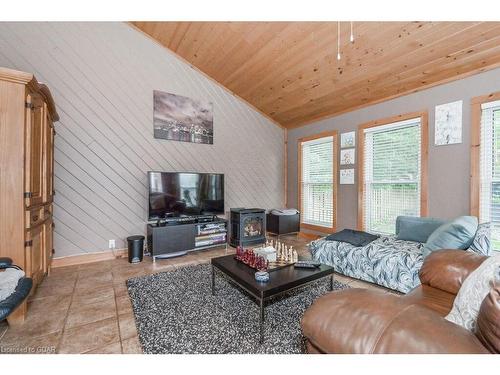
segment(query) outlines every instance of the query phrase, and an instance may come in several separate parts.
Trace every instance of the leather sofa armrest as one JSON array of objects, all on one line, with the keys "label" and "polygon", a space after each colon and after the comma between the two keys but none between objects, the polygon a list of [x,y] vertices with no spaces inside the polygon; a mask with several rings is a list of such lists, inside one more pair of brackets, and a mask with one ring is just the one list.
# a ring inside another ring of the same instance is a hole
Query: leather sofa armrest
[{"label": "leather sofa armrest", "polygon": [[407,302],[404,298],[390,294],[362,289],[349,289],[341,291],[329,293],[317,299],[306,311],[302,320],[302,331],[307,340],[307,349],[314,353],[360,354],[369,353],[391,354],[402,353],[489,353],[474,334],[446,320],[430,309]]},{"label": "leather sofa armrest", "polygon": [[12,259],[7,257],[0,257],[0,269],[2,269],[9,268],[12,264]]},{"label": "leather sofa armrest", "polygon": [[463,282],[476,268],[480,266],[487,257],[462,250],[445,249],[436,251],[427,256],[419,272],[419,276],[421,283],[456,295],[458,292]]}]

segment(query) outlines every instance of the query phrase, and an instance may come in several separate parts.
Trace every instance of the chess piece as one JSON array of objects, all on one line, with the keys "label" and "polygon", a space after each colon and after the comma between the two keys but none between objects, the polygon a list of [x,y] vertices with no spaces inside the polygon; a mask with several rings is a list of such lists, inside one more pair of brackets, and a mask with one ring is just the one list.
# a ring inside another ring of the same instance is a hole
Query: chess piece
[{"label": "chess piece", "polygon": [[295,264],[298,260],[298,254],[296,250],[293,250],[293,261]]}]

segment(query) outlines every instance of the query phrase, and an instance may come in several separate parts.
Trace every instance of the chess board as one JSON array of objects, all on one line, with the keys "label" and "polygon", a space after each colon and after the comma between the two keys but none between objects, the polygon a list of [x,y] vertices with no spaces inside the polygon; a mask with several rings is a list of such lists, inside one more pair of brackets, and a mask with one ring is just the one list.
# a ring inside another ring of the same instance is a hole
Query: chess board
[{"label": "chess board", "polygon": [[[292,265],[296,263],[294,262],[278,261],[268,262],[268,269],[265,271],[270,272],[275,271]],[[255,269],[255,268],[250,266],[250,265],[243,262],[244,261],[238,260],[235,256],[234,259],[243,264],[244,264],[253,269]]]}]

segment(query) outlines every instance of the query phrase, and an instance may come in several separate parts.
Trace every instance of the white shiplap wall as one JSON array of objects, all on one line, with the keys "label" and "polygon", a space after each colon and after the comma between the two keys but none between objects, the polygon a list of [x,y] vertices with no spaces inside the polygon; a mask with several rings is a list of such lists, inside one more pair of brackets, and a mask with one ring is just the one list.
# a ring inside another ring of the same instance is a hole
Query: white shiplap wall
[{"label": "white shiplap wall", "polygon": [[[147,214],[147,185],[146,174],[147,170],[213,172],[225,173],[226,211],[231,207],[275,207],[283,205],[283,130],[223,88],[193,69],[170,52],[124,23],[0,23],[0,66],[34,73],[39,80],[48,84],[54,97],[61,120],[56,124],[55,159],[55,186],[56,192],[54,208],[56,257],[106,250],[110,239],[117,239],[117,247],[124,247],[124,239],[131,234],[144,233]],[[214,106],[214,145],[204,145],[153,139],[152,99],[154,89],[190,97],[211,100]]]}]

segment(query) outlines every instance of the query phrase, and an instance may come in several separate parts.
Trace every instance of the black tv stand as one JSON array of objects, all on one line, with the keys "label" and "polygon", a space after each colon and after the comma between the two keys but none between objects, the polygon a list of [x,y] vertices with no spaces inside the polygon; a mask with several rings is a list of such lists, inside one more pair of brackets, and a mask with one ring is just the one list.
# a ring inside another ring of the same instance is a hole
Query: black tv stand
[{"label": "black tv stand", "polygon": [[151,223],[147,225],[147,245],[154,262],[159,258],[166,258],[184,255],[191,251],[223,246],[227,246],[227,220],[215,216],[207,215],[202,215],[198,216],[185,216],[173,218],[162,219],[155,223]]}]

